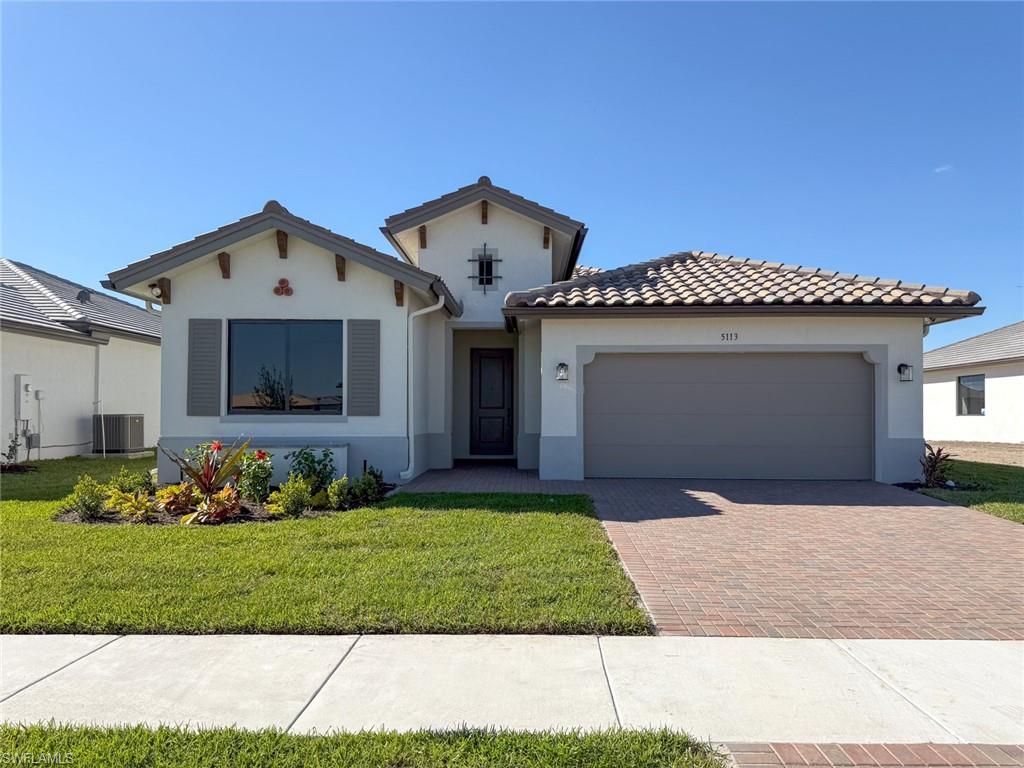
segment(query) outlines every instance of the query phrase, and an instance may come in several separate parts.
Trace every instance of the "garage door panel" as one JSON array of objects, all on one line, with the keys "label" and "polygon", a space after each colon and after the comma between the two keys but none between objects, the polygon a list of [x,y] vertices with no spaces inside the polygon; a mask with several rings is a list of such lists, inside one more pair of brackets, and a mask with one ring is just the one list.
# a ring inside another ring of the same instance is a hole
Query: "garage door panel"
[{"label": "garage door panel", "polygon": [[848,380],[809,389],[803,382],[731,382],[671,382],[649,381],[632,384],[621,382],[586,383],[589,414],[650,414],[667,412],[666,404],[674,412],[729,414],[733,413],[754,414],[767,412],[790,413],[847,413],[864,414],[864,391],[862,382]]},{"label": "garage door panel", "polygon": [[873,376],[871,367],[857,354],[697,354],[600,354],[584,371],[584,474],[595,477],[705,477],[827,479],[866,479],[872,476],[873,450]]},{"label": "garage door panel", "polygon": [[839,443],[863,443],[871,440],[872,428],[859,414],[850,413],[829,418],[823,415],[816,419],[798,418],[801,414],[746,414],[743,419],[722,419],[719,414],[630,414],[592,415],[585,422],[587,443],[629,445],[731,445],[748,443],[769,446],[799,445],[811,442],[826,442],[830,435],[837,435]]},{"label": "garage door panel", "polygon": [[601,474],[587,472],[590,477],[707,478],[750,479],[863,479],[864,468],[861,463],[860,452],[853,446],[818,446],[791,447],[783,456],[779,450],[749,446],[681,446],[668,453],[664,448],[655,446],[602,446],[596,449],[593,458],[595,465],[601,468]]}]

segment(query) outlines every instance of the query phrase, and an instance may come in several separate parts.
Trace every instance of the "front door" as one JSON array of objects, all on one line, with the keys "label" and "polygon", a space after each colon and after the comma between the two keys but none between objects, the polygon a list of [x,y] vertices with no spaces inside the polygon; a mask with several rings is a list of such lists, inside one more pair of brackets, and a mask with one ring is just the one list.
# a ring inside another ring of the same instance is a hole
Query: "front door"
[{"label": "front door", "polygon": [[510,456],[514,453],[513,420],[513,348],[487,349],[472,348],[470,352],[471,356],[470,417],[470,453],[476,455],[501,455]]}]

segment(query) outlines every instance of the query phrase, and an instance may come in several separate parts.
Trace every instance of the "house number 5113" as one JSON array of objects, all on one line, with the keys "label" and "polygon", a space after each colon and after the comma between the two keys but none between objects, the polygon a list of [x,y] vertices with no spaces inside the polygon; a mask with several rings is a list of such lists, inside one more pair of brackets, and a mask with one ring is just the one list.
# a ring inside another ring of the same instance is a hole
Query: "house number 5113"
[{"label": "house number 5113", "polygon": [[731,342],[739,340],[739,336],[738,332],[722,332],[721,335],[721,341],[726,342]]}]

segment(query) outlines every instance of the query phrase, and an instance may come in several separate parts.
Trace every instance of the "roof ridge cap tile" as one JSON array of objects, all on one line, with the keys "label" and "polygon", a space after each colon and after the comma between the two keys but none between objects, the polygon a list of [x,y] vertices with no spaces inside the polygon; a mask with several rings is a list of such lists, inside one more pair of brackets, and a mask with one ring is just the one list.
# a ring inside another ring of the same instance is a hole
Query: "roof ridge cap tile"
[{"label": "roof ridge cap tile", "polygon": [[[63,310],[73,321],[87,320],[87,316],[77,310],[58,296],[35,277],[26,271],[24,267],[9,260],[4,259],[9,267],[36,290]],[[47,309],[36,305],[38,310],[49,316]]]}]

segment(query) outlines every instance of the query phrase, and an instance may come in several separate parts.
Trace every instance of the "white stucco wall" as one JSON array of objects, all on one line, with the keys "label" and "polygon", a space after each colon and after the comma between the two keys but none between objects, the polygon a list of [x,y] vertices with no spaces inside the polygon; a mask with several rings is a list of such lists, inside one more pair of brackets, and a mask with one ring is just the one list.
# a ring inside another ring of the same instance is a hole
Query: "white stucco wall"
[{"label": "white stucco wall", "polygon": [[[402,233],[399,238],[414,262],[427,271],[440,275],[456,297],[464,306],[463,322],[502,322],[501,309],[507,292],[537,287],[552,281],[552,250],[543,248],[543,225],[494,204],[489,204],[487,225],[481,224],[480,203],[475,203],[427,223],[427,249],[419,249],[417,229]],[[476,264],[468,261],[485,242],[489,251],[497,250],[496,274],[501,276],[486,292],[475,287],[469,276],[475,272]]]},{"label": "white stucco wall", "polygon": [[[926,372],[924,376],[924,436],[929,440],[1018,443],[1024,442],[1024,360],[999,364],[984,364]],[[976,374],[985,374],[985,414],[964,416],[957,414],[957,377]]]},{"label": "white stucco wall", "polygon": [[[7,331],[0,332],[0,365],[3,395],[0,407],[4,452],[14,429],[14,381],[17,374],[31,375],[33,388],[43,391],[43,401],[32,398],[30,409],[30,429],[41,432],[42,458],[50,459],[92,452],[92,417],[96,411],[95,400],[102,399],[105,413],[140,413],[144,415],[146,446],[155,445],[159,431],[160,346],[114,337],[107,344],[85,343]],[[24,444],[18,456],[25,458]],[[32,459],[40,454],[33,449]]]},{"label": "white stucco wall", "polygon": [[[215,437],[229,439],[252,435],[254,444],[318,445],[332,442],[349,443],[348,467],[338,469],[358,475],[364,458],[384,470],[388,479],[395,479],[407,460],[406,423],[406,347],[407,317],[415,303],[408,299],[402,307],[396,306],[393,278],[348,259],[345,282],[336,279],[334,254],[295,237],[289,238],[287,259],[279,259],[274,232],[268,232],[231,247],[231,278],[223,279],[214,253],[172,272],[172,303],[163,309],[164,348],[162,370],[162,442],[179,446]],[[271,415],[224,415],[228,383],[226,366],[222,368],[221,417],[199,417],[186,415],[188,324],[190,318],[223,318],[222,367],[228,365],[228,319],[380,319],[381,390],[379,416]],[[293,296],[277,296],[272,293],[280,278],[288,279]],[[170,463],[161,463],[161,472],[170,471]]]},{"label": "white stucco wall", "polygon": [[[911,481],[918,476],[922,436],[922,388],[920,372],[911,383],[897,381],[896,365],[906,362],[921,372],[923,326],[921,319],[789,317],[770,318],[763,315],[749,318],[679,318],[542,320],[541,379],[542,400],[540,465],[541,477],[579,479],[583,474],[581,425],[584,366],[599,352],[651,351],[700,352],[839,351],[864,353],[875,366],[875,479],[885,482]],[[571,365],[568,382],[555,382],[555,366],[562,361]],[[737,333],[737,341],[722,343],[722,333]]]}]

